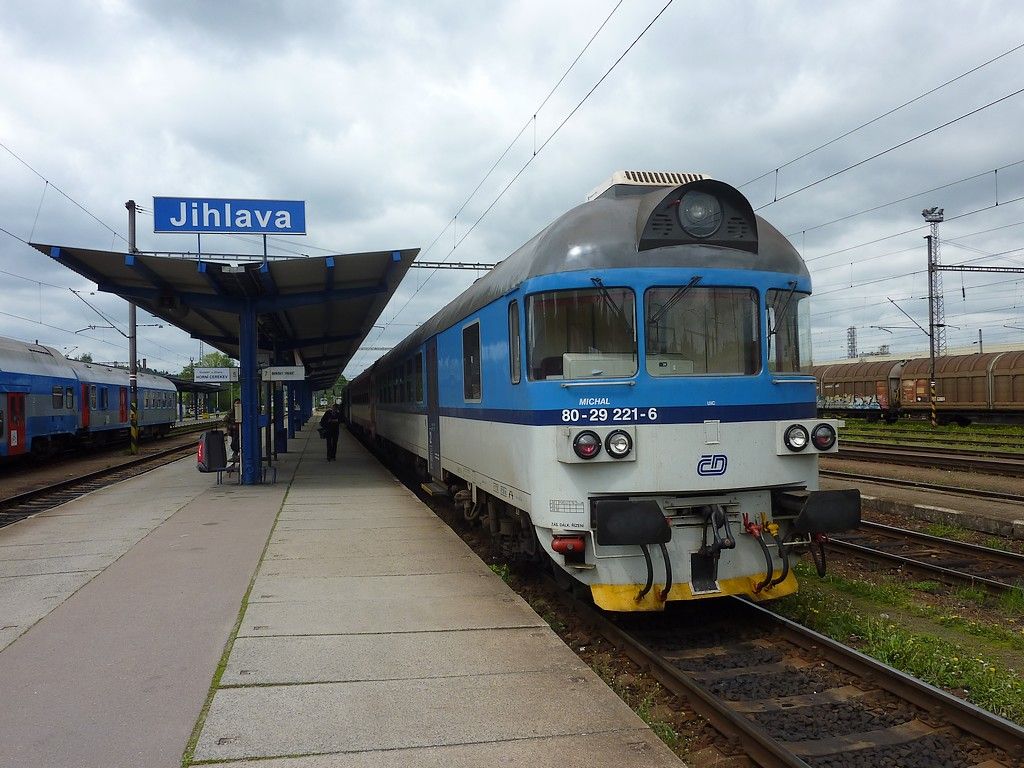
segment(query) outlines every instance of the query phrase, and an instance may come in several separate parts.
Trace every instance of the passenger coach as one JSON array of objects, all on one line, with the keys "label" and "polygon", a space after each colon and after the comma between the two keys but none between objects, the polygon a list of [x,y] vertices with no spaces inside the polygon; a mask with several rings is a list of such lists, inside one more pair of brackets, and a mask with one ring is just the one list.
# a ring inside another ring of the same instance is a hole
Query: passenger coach
[{"label": "passenger coach", "polygon": [[817,492],[818,455],[837,451],[836,421],[816,418],[815,383],[810,375],[809,273],[795,248],[731,186],[697,174],[619,172],[583,204],[557,219],[349,384],[345,412],[353,428],[455,492],[469,519],[481,518],[509,555],[547,556],[560,572],[588,586],[598,606],[614,610],[658,610],[668,601],[743,593],[755,599],[780,597],[797,589],[789,553],[809,544],[820,556],[821,534],[855,525],[860,518],[857,492]]}]

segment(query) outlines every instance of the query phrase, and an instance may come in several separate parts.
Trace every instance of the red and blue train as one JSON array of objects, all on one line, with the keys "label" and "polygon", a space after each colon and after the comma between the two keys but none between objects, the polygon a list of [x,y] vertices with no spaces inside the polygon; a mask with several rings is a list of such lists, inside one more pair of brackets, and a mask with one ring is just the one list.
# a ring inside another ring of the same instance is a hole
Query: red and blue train
[{"label": "red and blue train", "polygon": [[[96,445],[127,437],[130,426],[128,370],[108,366],[71,360],[52,347],[0,337],[0,460],[27,454],[43,457],[80,445]],[[177,419],[177,390],[169,379],[141,372],[138,376],[139,433],[144,436],[165,436]]]}]

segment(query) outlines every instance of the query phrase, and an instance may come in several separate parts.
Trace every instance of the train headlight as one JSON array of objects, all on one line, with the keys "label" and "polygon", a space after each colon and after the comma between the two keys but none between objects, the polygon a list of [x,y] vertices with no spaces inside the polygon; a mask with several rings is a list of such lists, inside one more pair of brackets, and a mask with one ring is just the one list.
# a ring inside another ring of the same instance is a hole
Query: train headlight
[{"label": "train headlight", "polygon": [[784,443],[789,450],[796,452],[802,451],[807,445],[809,441],[809,434],[806,428],[799,424],[795,424],[786,429],[784,436]]},{"label": "train headlight", "polygon": [[835,430],[830,424],[822,423],[815,426],[811,435],[811,440],[815,448],[821,451],[826,451],[832,448],[835,444],[837,439],[837,435]]},{"label": "train headlight", "polygon": [[609,454],[614,458],[624,458],[631,452],[633,445],[632,439],[627,432],[620,430],[615,430],[607,435],[605,441],[605,446]]},{"label": "train headlight", "polygon": [[714,234],[720,227],[723,217],[723,212],[720,202],[713,196],[705,192],[695,191],[689,191],[684,194],[680,200],[678,207],[678,216],[680,224],[686,233],[697,238],[707,238]]},{"label": "train headlight", "polygon": [[577,434],[573,441],[573,449],[577,456],[583,459],[591,459],[597,456],[600,452],[602,445],[600,437],[594,431],[586,430]]}]

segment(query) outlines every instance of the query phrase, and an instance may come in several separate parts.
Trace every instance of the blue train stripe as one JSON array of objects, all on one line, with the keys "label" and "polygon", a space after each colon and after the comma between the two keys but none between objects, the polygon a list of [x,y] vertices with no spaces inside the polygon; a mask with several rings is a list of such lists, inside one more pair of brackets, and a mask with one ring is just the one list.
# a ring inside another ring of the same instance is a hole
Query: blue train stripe
[{"label": "blue train stripe", "polygon": [[[813,403],[797,403],[718,406],[685,406],[679,407],[657,406],[655,418],[650,418],[650,408],[584,408],[541,410],[528,410],[456,407],[440,407],[441,416],[491,422],[537,426],[563,425],[569,423],[577,426],[590,424],[599,426],[649,424],[698,424],[710,419],[728,423],[812,419],[817,417],[817,411]],[[425,414],[425,410],[404,407],[378,405],[377,410],[384,411]],[[592,410],[602,412],[605,416],[604,420],[590,419]],[[566,410],[577,416],[565,419]],[[613,418],[617,411],[620,418]]]}]

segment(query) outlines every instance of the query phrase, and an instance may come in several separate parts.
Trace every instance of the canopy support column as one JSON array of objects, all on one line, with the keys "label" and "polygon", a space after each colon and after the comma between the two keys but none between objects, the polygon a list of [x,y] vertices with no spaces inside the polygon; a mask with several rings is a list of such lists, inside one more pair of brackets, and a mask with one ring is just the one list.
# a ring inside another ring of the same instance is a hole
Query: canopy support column
[{"label": "canopy support column", "polygon": [[297,411],[296,390],[298,383],[293,381],[288,383],[288,408],[287,431],[287,435],[289,439],[294,439],[296,431],[296,423],[299,419],[299,415]]},{"label": "canopy support column", "polygon": [[246,301],[240,309],[240,323],[239,344],[242,417],[241,422],[241,445],[242,451],[241,480],[243,484],[250,485],[258,484],[261,480],[261,465],[259,387],[260,385],[257,354],[258,339],[257,334],[257,314],[251,301]]},{"label": "canopy support column", "polygon": [[288,453],[288,436],[284,421],[285,413],[285,406],[284,387],[283,383],[274,384],[273,405],[274,441],[274,448],[275,458],[278,453]]}]

